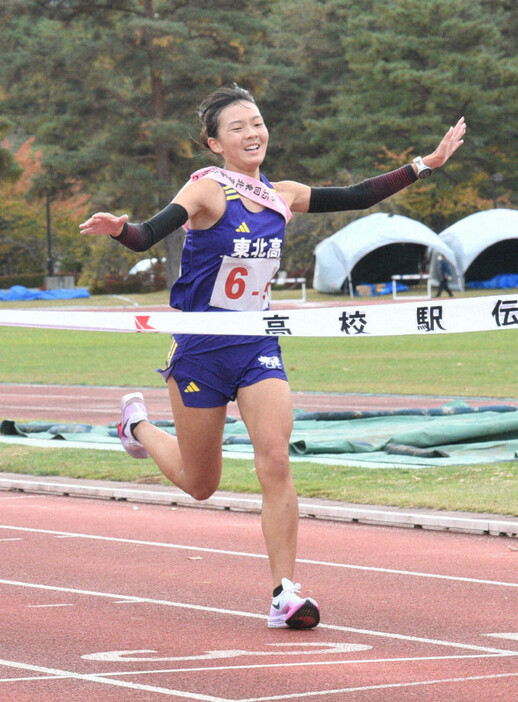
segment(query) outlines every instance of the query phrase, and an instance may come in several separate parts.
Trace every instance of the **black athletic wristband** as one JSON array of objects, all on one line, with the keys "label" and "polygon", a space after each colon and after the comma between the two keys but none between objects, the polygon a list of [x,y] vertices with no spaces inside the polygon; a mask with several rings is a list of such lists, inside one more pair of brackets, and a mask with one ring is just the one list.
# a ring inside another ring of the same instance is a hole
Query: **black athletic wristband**
[{"label": "black athletic wristband", "polygon": [[188,213],[184,207],[176,203],[169,203],[165,208],[148,220],[140,224],[135,224],[125,223],[121,234],[117,237],[111,237],[131,250],[141,252],[149,249],[170,234],[182,226],[188,219]]},{"label": "black athletic wristband", "polygon": [[417,180],[416,175],[411,165],[407,165],[389,173],[366,180],[356,185],[343,187],[333,187],[311,188],[310,202],[308,212],[313,213],[333,212],[351,210],[366,209],[394,194]]}]

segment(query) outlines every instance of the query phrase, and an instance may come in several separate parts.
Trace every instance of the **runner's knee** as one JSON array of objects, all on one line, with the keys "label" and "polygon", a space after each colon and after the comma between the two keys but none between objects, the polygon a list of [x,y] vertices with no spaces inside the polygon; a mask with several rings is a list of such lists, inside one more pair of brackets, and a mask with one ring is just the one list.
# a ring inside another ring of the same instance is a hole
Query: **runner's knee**
[{"label": "runner's knee", "polygon": [[258,477],[263,489],[276,486],[287,481],[291,482],[292,478],[288,452],[285,446],[276,448],[272,447],[268,451],[256,452],[255,457],[256,470]]},{"label": "runner's knee", "polygon": [[198,501],[202,501],[207,499],[211,497],[217,489],[217,485],[213,488],[207,485],[198,485],[188,490],[189,495],[194,499]]},{"label": "runner's knee", "polygon": [[212,469],[203,470],[189,473],[185,473],[185,467],[184,472],[187,478],[185,488],[186,492],[196,500],[200,501],[205,500],[212,496],[217,489],[219,485],[221,474],[221,467],[210,468]]}]

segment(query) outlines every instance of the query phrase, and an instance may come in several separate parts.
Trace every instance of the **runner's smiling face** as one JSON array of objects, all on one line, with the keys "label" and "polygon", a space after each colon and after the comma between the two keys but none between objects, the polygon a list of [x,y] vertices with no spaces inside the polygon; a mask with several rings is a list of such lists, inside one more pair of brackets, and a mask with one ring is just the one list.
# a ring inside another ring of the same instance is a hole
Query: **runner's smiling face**
[{"label": "runner's smiling face", "polygon": [[241,101],[230,104],[221,111],[218,120],[218,137],[208,139],[208,144],[212,151],[223,158],[225,167],[236,172],[241,172],[259,178],[259,168],[265,158],[269,135],[267,128],[257,106],[253,102]]}]

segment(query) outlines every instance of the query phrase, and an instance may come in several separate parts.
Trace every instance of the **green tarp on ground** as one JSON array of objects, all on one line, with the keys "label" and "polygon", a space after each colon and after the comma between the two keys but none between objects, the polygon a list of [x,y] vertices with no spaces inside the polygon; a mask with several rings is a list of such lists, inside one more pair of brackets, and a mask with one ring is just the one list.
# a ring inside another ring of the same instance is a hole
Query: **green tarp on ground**
[{"label": "green tarp on ground", "polygon": [[[463,464],[518,460],[518,409],[513,406],[498,406],[474,408],[462,403],[452,403],[439,409],[429,410],[406,410],[371,412],[342,412],[310,413],[296,410],[294,425],[290,443],[290,451],[293,456],[341,462],[345,465],[361,462],[374,467],[378,464],[420,466]],[[5,419],[0,426],[0,434],[37,439],[48,439],[79,442],[86,444],[119,444],[116,425],[102,426],[34,422],[24,424]],[[224,435],[224,450],[252,456],[253,451],[244,423],[239,420],[228,419]],[[172,422],[155,422],[174,435],[175,430]]]}]

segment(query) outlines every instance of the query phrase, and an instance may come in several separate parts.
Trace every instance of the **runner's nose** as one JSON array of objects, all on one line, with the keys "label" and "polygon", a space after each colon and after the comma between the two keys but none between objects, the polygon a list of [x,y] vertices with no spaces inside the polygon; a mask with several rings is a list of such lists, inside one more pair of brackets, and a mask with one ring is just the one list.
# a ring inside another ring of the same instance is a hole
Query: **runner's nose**
[{"label": "runner's nose", "polygon": [[245,137],[246,139],[250,140],[251,138],[255,138],[257,134],[257,130],[254,124],[247,124],[244,131]]}]

